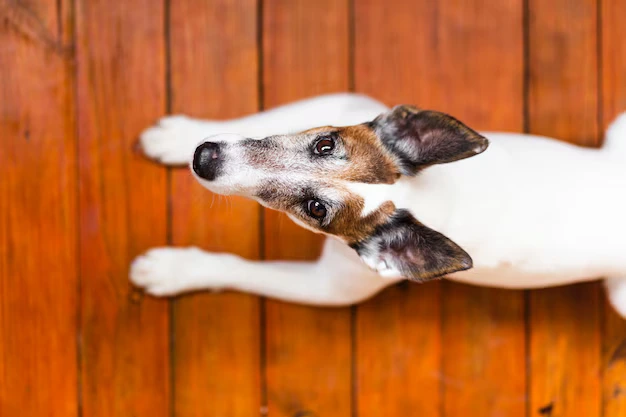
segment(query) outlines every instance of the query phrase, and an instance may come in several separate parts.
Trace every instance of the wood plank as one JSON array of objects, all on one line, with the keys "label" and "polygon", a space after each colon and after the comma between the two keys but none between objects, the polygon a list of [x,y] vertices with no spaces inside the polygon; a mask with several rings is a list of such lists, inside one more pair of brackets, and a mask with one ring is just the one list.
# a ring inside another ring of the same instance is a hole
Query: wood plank
[{"label": "wood plank", "polygon": [[[351,330],[349,308],[323,309],[291,305],[275,301],[266,301],[266,366],[268,411],[274,416],[312,415],[346,417],[351,415]],[[264,108],[270,107],[317,94],[347,90],[349,86],[348,27],[348,2],[327,0],[313,2],[305,0],[266,0],[263,4],[263,44]],[[287,217],[266,209],[265,214],[265,243],[267,259],[313,259],[319,254],[321,241],[320,237],[295,225]]]},{"label": "wood plank", "polygon": [[81,364],[82,408],[84,416],[119,416],[136,415],[167,416],[169,407],[170,389],[169,383],[168,312],[167,301],[141,297],[128,281],[128,267],[133,257],[153,246],[163,246],[166,238],[166,172],[132,149],[138,134],[165,111],[165,78],[164,11],[162,5],[143,0],[126,3],[99,1],[76,1],[77,55],[77,77],[80,196],[80,247],[82,350]]},{"label": "wood plank", "polygon": [[600,341],[598,312],[600,308],[598,283],[588,283],[535,291],[531,292],[530,303],[530,412],[535,415],[541,414],[553,417],[576,415],[600,416]]},{"label": "wood plank", "polygon": [[[174,414],[179,417],[202,416],[220,416],[247,417],[258,414],[261,402],[260,365],[259,298],[250,295],[231,293],[203,293],[184,297],[174,303]],[[171,1],[170,27],[172,112],[198,117],[219,119],[241,116],[258,110],[258,64],[256,0]],[[173,243],[178,246],[197,245],[206,250],[235,253],[251,259],[259,257],[259,209],[256,203],[236,197],[217,197],[201,187],[185,169],[172,172],[172,202]]]},{"label": "wood plank", "polygon": [[[602,63],[601,84],[603,88],[602,93],[602,126],[604,131],[619,113],[626,111],[626,48],[626,27],[623,23],[623,18],[626,14],[626,0],[603,0],[601,5],[602,17],[601,37],[602,43],[601,55]],[[626,415],[626,321],[615,313],[605,296],[601,295],[604,299],[604,321],[602,365],[603,369],[603,416],[608,417],[620,417]]]},{"label": "wood plank", "polygon": [[369,301],[359,306],[357,310],[356,333],[356,393],[358,417],[387,416],[391,417],[412,415],[428,417],[440,415],[441,406],[440,365],[441,359],[440,334],[441,316],[441,285],[437,283],[420,286],[406,282],[387,289]]},{"label": "wood plank", "polygon": [[[468,408],[478,415],[523,415],[525,397],[524,302],[523,293],[471,287],[446,282],[442,285],[411,285],[406,293],[388,292],[394,296],[385,301],[376,300],[359,308],[357,321],[358,407],[360,416],[417,414],[427,416],[466,416]],[[523,124],[523,43],[522,2],[518,0],[486,4],[478,1],[438,1],[407,9],[401,1],[384,4],[370,0],[356,0],[356,88],[384,100],[389,105],[407,102],[426,108],[435,108],[449,112],[478,129],[522,130]],[[407,314],[398,305],[423,305],[425,310]],[[377,375],[369,375],[366,370],[375,361],[379,361]],[[384,373],[383,369],[402,369],[400,373]],[[508,375],[506,381],[496,377],[504,372]],[[421,395],[407,395],[407,387]],[[498,19],[483,19],[484,15],[498,16]],[[381,321],[381,307],[388,318]]]},{"label": "wood plank", "polygon": [[454,283],[447,283],[444,287],[444,326],[443,335],[445,416],[464,416],[468,409],[481,410],[477,415],[500,416],[525,416],[527,399],[526,388],[525,299],[523,291],[501,290],[466,286]]},{"label": "wood plank", "polygon": [[559,0],[547,3],[540,0],[529,0],[529,67],[530,71],[529,100],[529,126],[532,133],[548,135],[582,145],[597,146],[599,142],[598,134],[597,43],[597,0]]},{"label": "wood plank", "polygon": [[0,164],[2,173],[0,183],[0,416],[78,416],[76,327],[78,311],[76,241],[77,225],[76,140],[74,120],[74,80],[70,54],[63,52],[64,47],[72,43],[73,37],[69,2],[0,3],[0,87]]},{"label": "wood plank", "polygon": [[[592,0],[559,0],[551,2],[531,0],[529,4],[529,67],[530,73],[529,96],[529,126],[531,132],[566,140],[583,145],[594,145],[598,143],[597,2]],[[587,283],[565,287],[534,291],[530,295],[530,411],[532,415],[568,416],[577,415],[592,417],[601,415],[600,368],[599,283]]]}]

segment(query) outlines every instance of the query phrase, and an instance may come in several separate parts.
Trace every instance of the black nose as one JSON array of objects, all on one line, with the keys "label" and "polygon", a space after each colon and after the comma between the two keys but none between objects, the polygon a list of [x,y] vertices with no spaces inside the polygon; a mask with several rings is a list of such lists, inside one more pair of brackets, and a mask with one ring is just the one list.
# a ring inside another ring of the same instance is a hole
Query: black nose
[{"label": "black nose", "polygon": [[211,181],[215,179],[219,172],[220,167],[222,163],[222,156],[220,150],[220,144],[211,142],[206,142],[198,146],[195,151],[192,166],[195,173],[202,178]]}]

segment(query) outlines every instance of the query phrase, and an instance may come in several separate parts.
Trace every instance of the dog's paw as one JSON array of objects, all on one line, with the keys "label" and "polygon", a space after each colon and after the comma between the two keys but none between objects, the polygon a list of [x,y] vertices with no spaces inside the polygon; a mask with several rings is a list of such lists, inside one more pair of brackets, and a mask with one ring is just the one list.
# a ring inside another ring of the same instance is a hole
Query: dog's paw
[{"label": "dog's paw", "polygon": [[196,147],[204,138],[219,133],[220,122],[210,122],[197,120],[181,115],[165,117],[159,120],[158,124],[145,130],[141,133],[139,138],[142,149],[145,155],[152,159],[156,160],[167,165],[185,165],[189,163]]},{"label": "dog's paw", "polygon": [[194,290],[202,289],[219,290],[223,289],[225,285],[225,274],[234,256],[223,254],[212,254],[204,252],[196,248],[158,248],[150,250],[133,261],[130,270],[130,279],[135,285],[144,289],[147,293],[157,296],[170,296]]}]

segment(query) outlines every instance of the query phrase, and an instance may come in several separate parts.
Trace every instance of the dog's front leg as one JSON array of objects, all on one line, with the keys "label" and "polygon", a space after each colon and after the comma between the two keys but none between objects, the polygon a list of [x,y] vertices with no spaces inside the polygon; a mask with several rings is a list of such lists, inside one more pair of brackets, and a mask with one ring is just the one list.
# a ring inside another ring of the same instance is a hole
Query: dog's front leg
[{"label": "dog's front leg", "polygon": [[154,248],[136,259],[133,263],[130,274],[132,282],[145,289],[148,293],[159,296],[171,296],[186,292],[200,290],[233,290],[246,292],[292,302],[316,305],[336,306],[354,304],[371,296],[396,280],[385,279],[365,267],[352,250],[340,243],[329,239],[319,260],[314,262],[267,262],[246,260],[231,254],[209,253],[196,248]]},{"label": "dog's front leg", "polygon": [[143,151],[148,157],[168,165],[184,165],[188,164],[197,145],[206,138],[219,134],[232,133],[251,138],[261,138],[273,135],[291,133],[315,127],[328,125],[343,126],[365,122],[370,120],[387,109],[384,105],[366,96],[347,93],[326,95],[299,101],[256,114],[241,118],[221,121],[207,121],[180,115],[164,117],[157,124],[141,133],[140,140]]}]

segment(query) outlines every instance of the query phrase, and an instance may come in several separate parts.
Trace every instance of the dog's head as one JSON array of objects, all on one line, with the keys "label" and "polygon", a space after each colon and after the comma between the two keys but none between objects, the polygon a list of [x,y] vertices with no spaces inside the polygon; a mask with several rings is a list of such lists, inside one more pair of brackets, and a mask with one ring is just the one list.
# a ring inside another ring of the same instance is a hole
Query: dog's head
[{"label": "dog's head", "polygon": [[404,175],[413,176],[430,165],[452,162],[479,154],[489,146],[486,139],[454,118],[439,112],[419,110],[411,106],[398,106],[368,123],[345,127],[320,127],[296,134],[273,136],[262,139],[251,139],[233,135],[218,135],[196,148],[192,164],[193,172],[203,186],[217,193],[242,195],[257,200],[264,206],[284,212],[297,223],[308,229],[336,237],[353,247],[367,264],[384,275],[402,277],[423,281],[470,268],[473,262],[468,254],[446,237],[420,223],[408,211],[396,208],[382,190],[389,188],[375,185],[392,184]]}]

